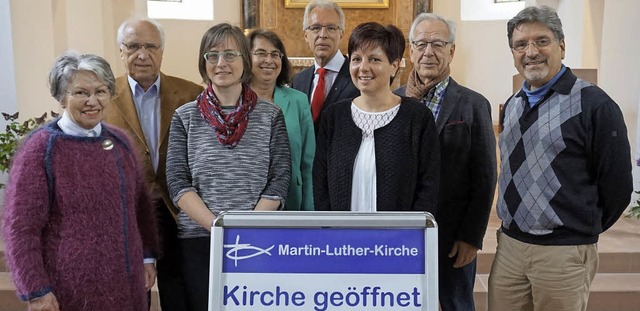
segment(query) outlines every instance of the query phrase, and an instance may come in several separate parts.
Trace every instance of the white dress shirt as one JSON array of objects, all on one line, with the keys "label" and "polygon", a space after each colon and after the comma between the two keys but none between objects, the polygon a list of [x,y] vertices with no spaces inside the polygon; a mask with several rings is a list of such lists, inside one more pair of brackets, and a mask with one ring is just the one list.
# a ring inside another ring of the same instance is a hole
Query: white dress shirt
[{"label": "white dress shirt", "polygon": [[[327,97],[330,91],[333,84],[336,79],[341,68],[346,60],[339,49],[334,56],[324,68],[326,69],[325,76],[325,98]],[[319,78],[318,69],[322,67],[316,62],[314,62],[315,67],[313,84],[312,93],[310,98],[313,98],[315,91],[316,86],[318,83]]]}]

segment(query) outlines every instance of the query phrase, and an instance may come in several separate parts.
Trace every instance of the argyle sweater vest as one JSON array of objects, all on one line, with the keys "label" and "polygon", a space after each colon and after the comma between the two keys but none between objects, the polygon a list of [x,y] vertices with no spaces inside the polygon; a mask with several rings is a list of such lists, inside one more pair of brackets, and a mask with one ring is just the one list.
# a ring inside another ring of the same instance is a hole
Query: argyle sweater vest
[{"label": "argyle sweater vest", "polygon": [[[539,236],[551,234],[557,228],[565,226],[556,209],[557,201],[552,203],[562,186],[554,168],[564,160],[559,158],[567,147],[562,126],[566,122],[580,122],[573,118],[582,112],[581,89],[592,85],[578,78],[568,95],[556,92],[530,109],[529,104],[525,99],[526,95],[512,97],[505,107],[502,132],[499,138],[501,163],[498,181],[499,191],[497,210],[502,222],[503,228],[517,235]],[[565,206],[571,202],[563,202]]]}]

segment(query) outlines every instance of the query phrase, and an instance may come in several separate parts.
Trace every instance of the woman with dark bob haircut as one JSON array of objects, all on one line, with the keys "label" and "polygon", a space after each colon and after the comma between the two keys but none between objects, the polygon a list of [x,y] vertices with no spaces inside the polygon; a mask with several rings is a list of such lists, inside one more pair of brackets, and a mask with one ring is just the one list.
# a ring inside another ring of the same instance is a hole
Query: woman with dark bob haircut
[{"label": "woman with dark bob haircut", "polygon": [[313,170],[314,176],[314,194],[316,210],[350,211],[426,211],[436,214],[440,156],[438,137],[433,116],[429,109],[415,99],[394,95],[390,89],[390,85],[398,71],[405,44],[404,37],[397,27],[390,25],[386,27],[374,22],[358,25],[349,37],[348,50],[350,61],[350,72],[353,83],[360,90],[361,95],[353,99],[338,102],[328,107],[322,115],[317,137],[317,147]]},{"label": "woman with dark bob haircut", "polygon": [[315,153],[315,132],[307,95],[287,86],[291,72],[291,65],[288,59],[284,45],[278,36],[273,32],[262,29],[258,29],[251,32],[248,37],[252,56],[253,74],[250,83],[252,89],[257,93],[259,98],[275,103],[283,110],[291,151],[291,182],[285,210],[313,210],[312,166]]},{"label": "woman with dark bob haircut", "polygon": [[259,98],[247,83],[251,76],[251,56],[247,40],[239,28],[223,22],[210,28],[203,36],[198,56],[200,73],[207,86],[195,101],[187,103],[176,110],[171,123],[167,159],[167,182],[170,196],[180,211],[178,215],[178,238],[183,254],[183,270],[189,310],[207,310],[210,245],[210,229],[219,212],[233,210],[278,210],[284,207],[288,192],[291,172],[289,145],[284,118],[280,109],[275,105]]},{"label": "woman with dark bob haircut", "polygon": [[5,196],[2,228],[6,247],[6,258],[19,298],[28,304],[27,310],[148,310],[147,291],[154,285],[156,273],[153,262],[158,250],[158,235],[154,212],[133,147],[123,132],[102,122],[104,109],[108,109],[115,90],[115,79],[108,63],[97,55],[68,52],[56,59],[49,76],[50,92],[64,110],[62,116],[38,128],[26,138],[13,158]]}]

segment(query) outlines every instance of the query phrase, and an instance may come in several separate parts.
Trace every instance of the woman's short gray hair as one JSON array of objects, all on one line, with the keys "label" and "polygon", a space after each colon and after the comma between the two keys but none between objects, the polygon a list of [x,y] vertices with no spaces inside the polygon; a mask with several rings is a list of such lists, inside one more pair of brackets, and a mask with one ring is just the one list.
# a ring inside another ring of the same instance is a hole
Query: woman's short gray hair
[{"label": "woman's short gray hair", "polygon": [[413,42],[415,34],[415,29],[421,22],[426,21],[440,21],[444,23],[447,27],[449,34],[449,38],[447,39],[449,43],[455,44],[456,34],[456,26],[454,22],[449,20],[438,14],[434,13],[420,13],[414,20],[411,26],[409,34],[409,39],[410,43]]},{"label": "woman's short gray hair", "polygon": [[92,54],[83,54],[73,51],[68,51],[57,58],[49,74],[50,93],[58,102],[62,102],[66,94],[67,90],[68,84],[77,72],[81,70],[91,71],[97,75],[98,79],[102,81],[109,89],[111,96],[115,95],[115,79],[109,63],[102,57]]},{"label": "woman's short gray hair", "polygon": [[327,9],[331,9],[335,10],[339,17],[340,21],[340,28],[343,32],[345,29],[345,17],[344,13],[337,3],[327,0],[312,0],[306,7],[304,12],[303,23],[303,31],[305,31],[309,25],[309,15],[312,10],[317,7]]},{"label": "woman's short gray hair", "polygon": [[538,7],[532,6],[522,10],[507,23],[508,41],[510,48],[513,44],[512,39],[514,30],[522,24],[529,23],[541,23],[548,27],[558,40],[560,41],[564,39],[564,34],[562,28],[562,23],[555,10],[547,6],[542,6]]}]

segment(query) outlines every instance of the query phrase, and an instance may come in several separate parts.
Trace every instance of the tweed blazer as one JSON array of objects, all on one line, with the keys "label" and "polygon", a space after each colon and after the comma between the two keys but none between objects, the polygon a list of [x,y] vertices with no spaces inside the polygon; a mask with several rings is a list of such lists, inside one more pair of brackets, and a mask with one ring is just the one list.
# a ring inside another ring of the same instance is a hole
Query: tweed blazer
[{"label": "tweed blazer", "polygon": [[[454,79],[450,77],[436,124],[440,141],[441,159],[440,191],[436,219],[438,223],[441,246],[449,251],[454,241],[460,240],[481,248],[494,198],[497,175],[496,152],[496,143],[491,116],[491,106],[487,99],[479,93],[458,84]],[[402,87],[393,92],[399,95],[405,95],[406,88]]]},{"label": "tweed blazer", "polygon": [[130,137],[134,145],[138,151],[138,155],[141,162],[146,184],[148,185],[154,199],[162,198],[174,216],[178,214],[178,210],[169,198],[166,181],[166,161],[169,127],[175,110],[180,106],[195,99],[203,91],[203,87],[190,81],[160,73],[160,110],[159,157],[158,168],[154,172],[151,156],[137,113],[127,75],[120,76],[116,80],[116,94],[112,100],[112,106],[106,109],[104,121],[124,130]]}]

